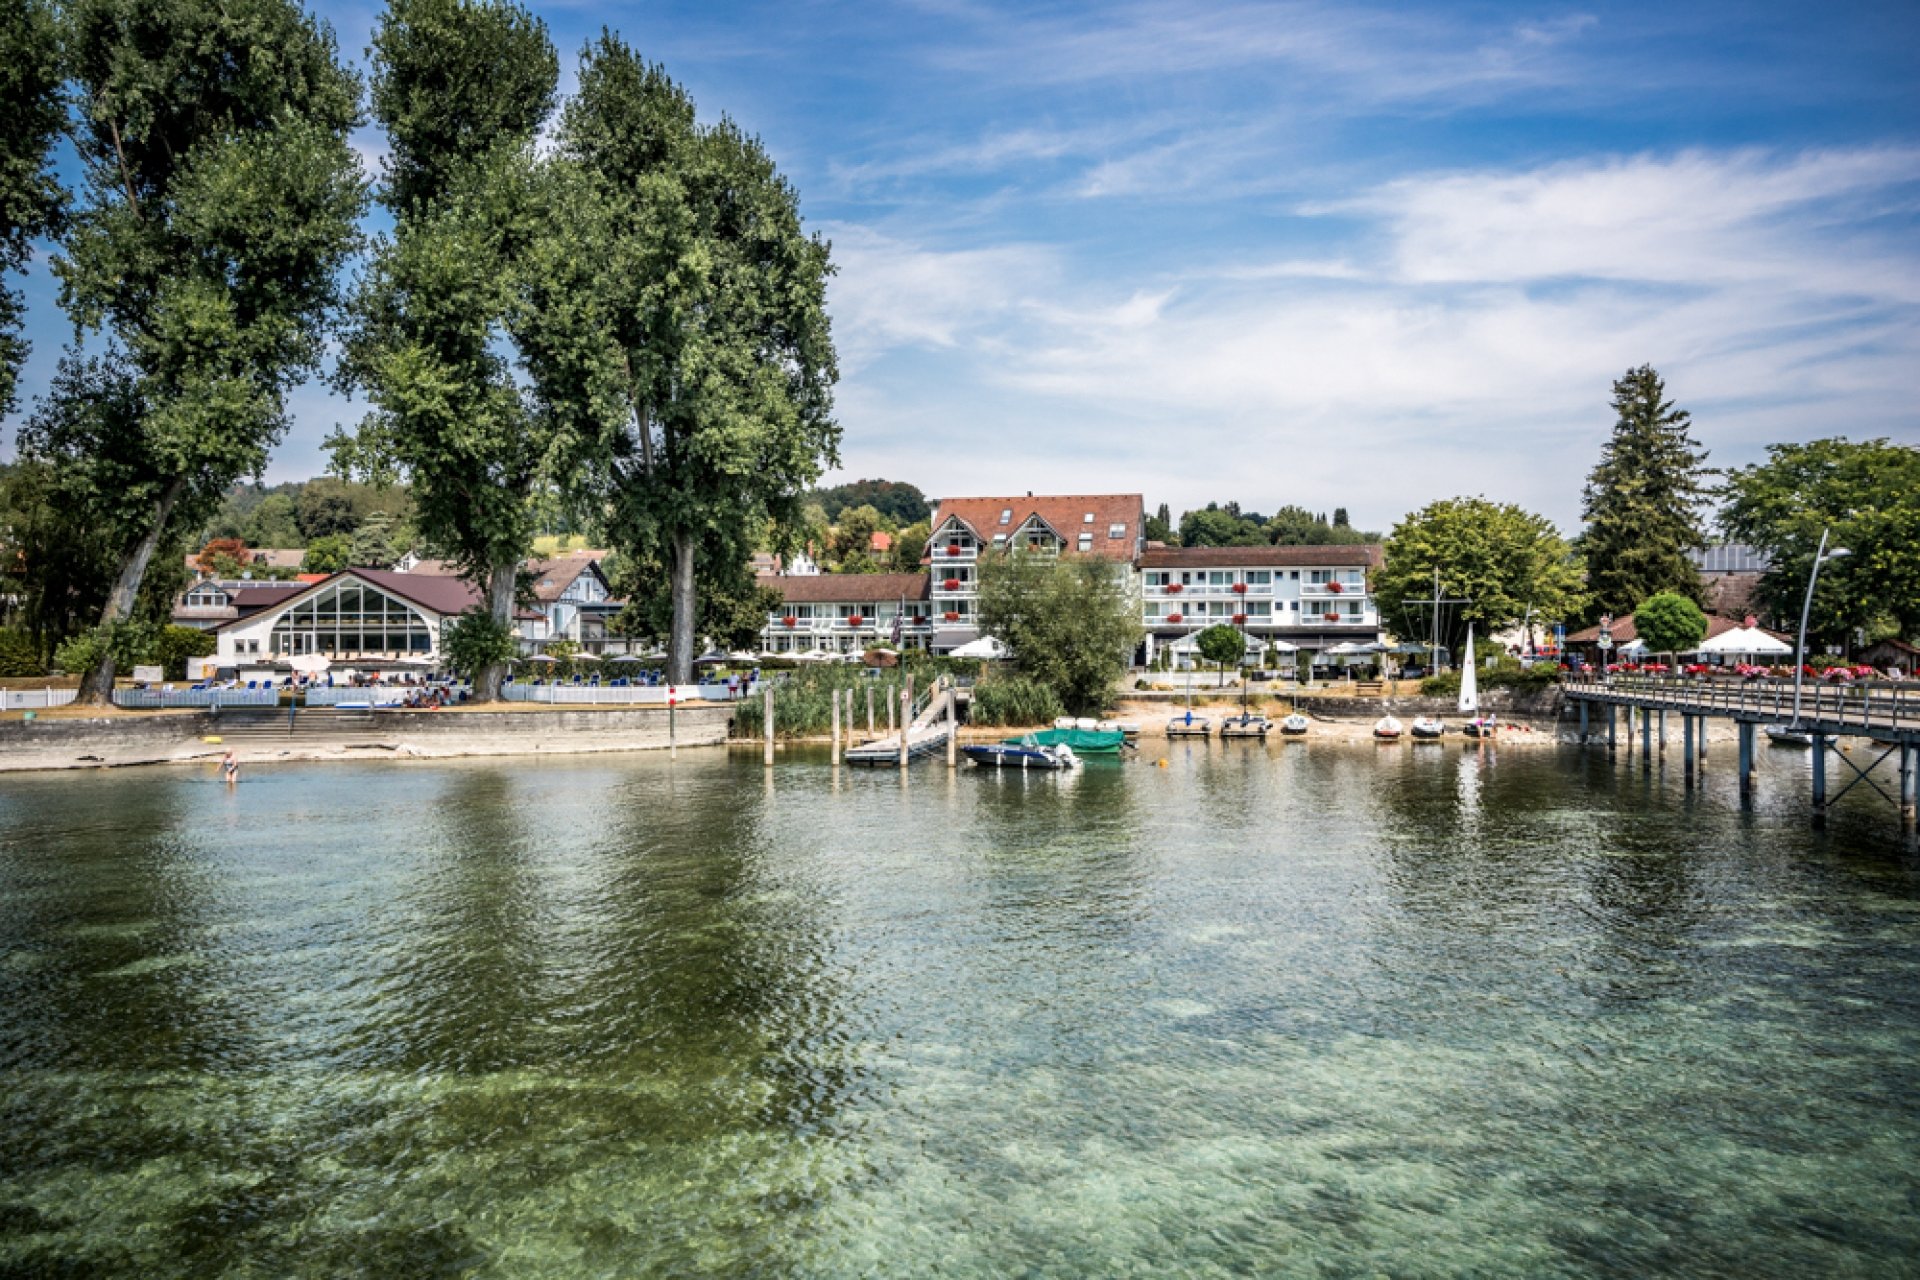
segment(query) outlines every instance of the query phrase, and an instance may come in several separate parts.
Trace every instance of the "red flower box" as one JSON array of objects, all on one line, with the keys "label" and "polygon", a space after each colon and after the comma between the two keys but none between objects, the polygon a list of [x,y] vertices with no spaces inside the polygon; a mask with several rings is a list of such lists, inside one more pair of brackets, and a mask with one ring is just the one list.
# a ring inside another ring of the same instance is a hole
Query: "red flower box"
[{"label": "red flower box", "polygon": [[1170,623],[1177,624],[1181,622],[1183,615],[1177,612],[1166,615],[1166,620]]},{"label": "red flower box", "polygon": [[1327,622],[1338,622],[1341,616],[1338,612],[1323,612],[1323,620]]},{"label": "red flower box", "polygon": [[1244,624],[1247,620],[1247,615],[1243,613],[1232,614],[1231,620],[1235,625]]},{"label": "red flower box", "polygon": [[943,619],[948,622],[955,622],[959,620],[960,614],[956,611],[948,611],[943,614]]},{"label": "red flower box", "polygon": [[958,590],[961,584],[959,579],[955,578],[948,578],[943,581],[943,588],[949,591]]},{"label": "red flower box", "polygon": [[1237,582],[1232,585],[1232,591],[1236,594],[1245,594],[1249,588],[1245,582]]},{"label": "red flower box", "polygon": [[864,616],[860,614],[848,615],[847,621],[849,626],[854,627],[858,627],[862,625],[864,621]]},{"label": "red flower box", "polygon": [[1337,581],[1332,581],[1328,583],[1328,590],[1333,594],[1342,594],[1344,589],[1343,584]]},{"label": "red flower box", "polygon": [[797,627],[798,620],[796,616],[785,616],[782,620],[784,626],[790,629]]},{"label": "red flower box", "polygon": [[962,549],[959,545],[949,544],[946,549],[947,555],[951,557],[957,557],[963,554]]},{"label": "red flower box", "polygon": [[1164,590],[1169,594],[1179,594],[1183,589],[1182,584],[1176,583],[1168,583]]}]

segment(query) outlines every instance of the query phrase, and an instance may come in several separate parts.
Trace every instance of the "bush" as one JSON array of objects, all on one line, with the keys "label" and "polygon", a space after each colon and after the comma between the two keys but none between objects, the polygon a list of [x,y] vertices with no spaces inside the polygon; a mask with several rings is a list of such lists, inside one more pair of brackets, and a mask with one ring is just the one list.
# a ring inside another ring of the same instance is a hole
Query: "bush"
[{"label": "bush", "polygon": [[512,659],[518,652],[517,636],[511,625],[497,622],[487,610],[476,608],[463,613],[446,625],[443,635],[443,654],[447,667],[467,679],[476,679],[486,667]]},{"label": "bush", "polygon": [[111,648],[117,670],[123,673],[132,666],[151,662],[159,641],[160,629],[148,622],[124,621],[110,626],[99,626],[71,637],[55,650],[55,667],[68,675],[83,675],[95,666],[106,649]]},{"label": "bush", "polygon": [[[1510,688],[1524,690],[1541,688],[1556,682],[1562,674],[1557,662],[1539,661],[1530,666],[1523,665],[1519,660],[1509,655],[1501,655],[1490,664],[1480,666],[1478,670],[1478,684],[1481,689]],[[1460,691],[1461,677],[1457,670],[1431,675],[1420,682],[1421,695],[1435,697],[1456,697]]]},{"label": "bush", "polygon": [[[841,690],[855,689],[854,713],[864,726],[865,690],[874,687],[877,724],[885,725],[884,695],[898,696],[899,680],[872,680],[859,668],[841,664],[810,664],[781,675],[772,685],[776,736],[781,738],[826,735],[831,728],[832,696]],[[755,696],[740,703],[735,713],[735,733],[746,738],[762,736],[763,699]],[[929,682],[916,681],[916,690],[922,693]]]},{"label": "bush", "polygon": [[970,722],[990,726],[1018,726],[1047,725],[1064,713],[1060,699],[1049,686],[1029,677],[995,675],[973,686],[969,715]]},{"label": "bush", "polygon": [[210,656],[217,651],[217,640],[210,632],[188,627],[170,625],[162,629],[155,642],[152,655],[154,661],[163,666],[166,679],[181,680],[186,679],[186,663],[189,658]]},{"label": "bush", "polygon": [[0,677],[38,677],[46,674],[46,667],[36,646],[28,635],[21,630],[0,630]]}]

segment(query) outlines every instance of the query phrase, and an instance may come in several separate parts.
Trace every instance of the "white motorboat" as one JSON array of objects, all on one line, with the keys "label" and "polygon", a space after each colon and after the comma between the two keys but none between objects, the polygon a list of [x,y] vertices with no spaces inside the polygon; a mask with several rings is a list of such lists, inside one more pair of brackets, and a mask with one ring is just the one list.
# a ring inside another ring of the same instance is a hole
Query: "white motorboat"
[{"label": "white motorboat", "polygon": [[1373,729],[1373,736],[1379,741],[1396,741],[1400,739],[1404,730],[1402,723],[1390,714],[1382,717],[1377,721]]},{"label": "white motorboat", "polygon": [[1411,725],[1411,734],[1414,739],[1420,741],[1437,741],[1443,736],[1445,729],[1443,722],[1436,718],[1424,715],[1415,718]]},{"label": "white motorboat", "polygon": [[1280,729],[1283,736],[1297,737],[1306,735],[1310,728],[1310,721],[1306,716],[1298,712],[1293,712],[1284,718],[1280,724]]}]

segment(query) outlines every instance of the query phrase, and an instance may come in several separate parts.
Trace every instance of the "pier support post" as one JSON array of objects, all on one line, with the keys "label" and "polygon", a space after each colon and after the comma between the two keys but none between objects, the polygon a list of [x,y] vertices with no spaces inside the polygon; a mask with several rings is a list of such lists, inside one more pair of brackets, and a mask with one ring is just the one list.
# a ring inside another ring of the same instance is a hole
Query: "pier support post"
[{"label": "pier support post", "polygon": [[1589,703],[1583,699],[1579,703],[1579,740],[1584,745],[1589,741]]},{"label": "pier support post", "polygon": [[1642,761],[1644,766],[1650,767],[1652,759],[1652,740],[1653,720],[1651,708],[1642,708],[1640,713],[1641,723],[1641,743]]},{"label": "pier support post", "polygon": [[[874,734],[875,728],[874,688],[870,683],[866,689],[866,710],[867,732],[870,739]],[[851,697],[851,690],[848,695]]]},{"label": "pier support post", "polygon": [[1916,800],[1920,798],[1916,796],[1916,755],[1920,755],[1912,742],[1902,741],[1900,749],[1899,784],[1899,806],[1902,831],[1910,836],[1916,832]]},{"label": "pier support post", "polygon": [[1616,753],[1617,749],[1618,706],[1609,702],[1607,706],[1607,748],[1610,754]]},{"label": "pier support post", "polygon": [[830,738],[830,748],[831,764],[836,767],[841,763],[841,712],[842,704],[841,691],[834,690],[831,700],[832,706]]},{"label": "pier support post", "polygon": [[764,734],[763,755],[764,765],[769,766],[773,765],[775,748],[774,695],[772,681],[768,681],[763,691],[763,730]]},{"label": "pier support post", "polygon": [[1824,735],[1817,732],[1812,734],[1812,821],[1816,828],[1824,827],[1827,807],[1827,780],[1826,759],[1829,739]]},{"label": "pier support post", "polygon": [[1667,710],[1663,708],[1658,711],[1658,729],[1657,733],[1659,754],[1664,755],[1667,742]]},{"label": "pier support post", "polygon": [[1752,803],[1755,774],[1755,727],[1752,722],[1742,721],[1738,723],[1738,755],[1739,793],[1743,805]]},{"label": "pier support post", "polygon": [[1684,783],[1690,789],[1694,782],[1695,760],[1695,729],[1696,717],[1682,713],[1682,758]]},{"label": "pier support post", "polygon": [[903,772],[908,768],[910,758],[909,745],[912,699],[912,676],[908,674],[903,683],[900,698],[899,766]]}]

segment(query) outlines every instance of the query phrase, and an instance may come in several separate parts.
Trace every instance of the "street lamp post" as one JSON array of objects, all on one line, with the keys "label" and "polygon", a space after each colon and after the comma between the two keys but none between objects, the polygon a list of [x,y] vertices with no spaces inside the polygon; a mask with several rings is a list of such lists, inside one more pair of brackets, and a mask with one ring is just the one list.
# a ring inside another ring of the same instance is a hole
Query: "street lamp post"
[{"label": "street lamp post", "polygon": [[1797,731],[1800,725],[1806,642],[1811,602],[1822,562],[1847,556],[1850,550],[1843,548],[1827,549],[1827,542],[1830,530],[1824,529],[1810,573],[1804,600],[1796,650],[1793,726]]}]

